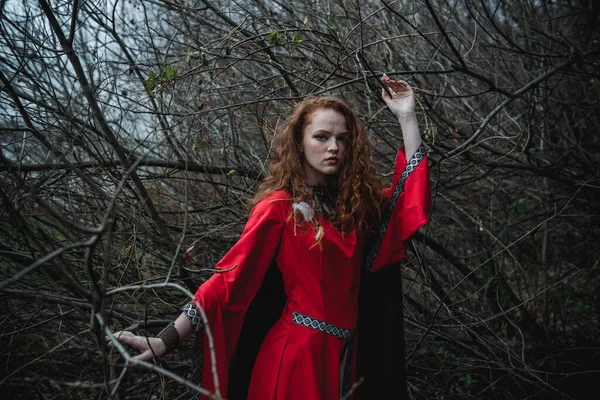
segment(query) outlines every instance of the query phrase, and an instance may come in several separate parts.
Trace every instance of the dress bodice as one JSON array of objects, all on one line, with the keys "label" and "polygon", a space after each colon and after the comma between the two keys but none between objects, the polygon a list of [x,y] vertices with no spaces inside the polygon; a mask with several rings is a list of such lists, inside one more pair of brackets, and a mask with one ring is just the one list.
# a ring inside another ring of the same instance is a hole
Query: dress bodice
[{"label": "dress bodice", "polygon": [[307,223],[295,229],[293,219],[289,219],[284,229],[276,258],[276,264],[282,273],[287,299],[287,305],[291,310],[318,318],[348,329],[354,329],[356,322],[358,294],[361,264],[363,253],[363,235],[356,231],[352,231],[343,235],[333,227],[332,223],[320,215],[315,215],[324,231],[320,246],[316,245],[314,225]]}]

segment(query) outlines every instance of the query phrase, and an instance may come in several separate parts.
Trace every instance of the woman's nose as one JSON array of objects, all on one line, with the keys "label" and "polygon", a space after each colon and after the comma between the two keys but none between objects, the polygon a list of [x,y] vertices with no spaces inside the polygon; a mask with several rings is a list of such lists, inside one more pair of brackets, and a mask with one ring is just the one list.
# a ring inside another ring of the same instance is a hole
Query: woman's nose
[{"label": "woman's nose", "polygon": [[334,138],[331,138],[329,142],[328,150],[333,152],[337,152],[339,148],[337,142],[338,141]]}]

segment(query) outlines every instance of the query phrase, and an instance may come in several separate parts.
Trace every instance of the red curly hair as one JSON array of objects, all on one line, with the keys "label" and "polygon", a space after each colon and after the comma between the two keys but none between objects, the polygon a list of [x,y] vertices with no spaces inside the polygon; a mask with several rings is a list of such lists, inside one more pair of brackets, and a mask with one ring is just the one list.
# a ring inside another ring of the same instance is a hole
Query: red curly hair
[{"label": "red curly hair", "polygon": [[333,109],[345,117],[348,134],[346,141],[347,145],[341,168],[338,174],[327,177],[327,185],[337,193],[334,207],[336,217],[334,227],[343,233],[351,229],[358,229],[364,233],[372,231],[381,218],[381,211],[384,201],[381,191],[382,184],[371,161],[371,152],[372,146],[359,119],[352,109],[341,100],[331,97],[307,98],[298,104],[288,119],[283,131],[275,136],[272,148],[274,158],[269,167],[269,173],[260,186],[251,204],[256,204],[274,191],[286,189],[293,195],[293,202],[305,201],[310,202],[310,196],[307,190],[303,171],[298,162],[304,130],[314,112],[321,109]]}]

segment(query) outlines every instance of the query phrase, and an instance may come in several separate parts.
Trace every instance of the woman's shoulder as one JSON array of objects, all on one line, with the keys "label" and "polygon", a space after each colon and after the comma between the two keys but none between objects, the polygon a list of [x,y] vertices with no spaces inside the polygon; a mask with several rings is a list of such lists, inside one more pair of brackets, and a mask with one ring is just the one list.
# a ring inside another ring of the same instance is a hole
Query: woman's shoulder
[{"label": "woman's shoulder", "polygon": [[261,213],[274,213],[286,218],[288,215],[291,208],[292,196],[286,189],[279,189],[268,194],[256,203],[252,209],[251,214]]},{"label": "woman's shoulder", "polygon": [[275,201],[284,200],[291,201],[293,197],[289,191],[285,189],[280,189],[272,192],[265,197],[262,201],[268,200],[269,201]]}]

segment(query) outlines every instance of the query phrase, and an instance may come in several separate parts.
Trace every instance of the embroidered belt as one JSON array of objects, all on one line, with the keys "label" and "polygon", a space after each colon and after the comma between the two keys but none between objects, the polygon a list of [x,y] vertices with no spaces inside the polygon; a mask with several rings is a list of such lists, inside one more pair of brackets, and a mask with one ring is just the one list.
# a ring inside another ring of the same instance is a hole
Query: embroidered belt
[{"label": "embroidered belt", "polygon": [[354,335],[354,330],[345,329],[318,319],[295,312],[292,312],[292,322],[299,325],[334,336],[345,340],[351,339]]}]

